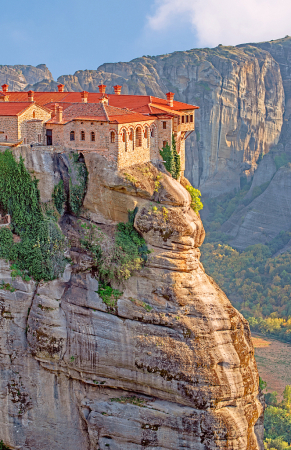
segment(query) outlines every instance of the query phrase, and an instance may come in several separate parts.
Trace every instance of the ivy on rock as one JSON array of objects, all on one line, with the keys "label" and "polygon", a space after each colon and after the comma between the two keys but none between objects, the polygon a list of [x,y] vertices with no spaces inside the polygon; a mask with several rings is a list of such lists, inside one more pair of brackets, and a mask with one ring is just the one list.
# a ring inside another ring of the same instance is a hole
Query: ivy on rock
[{"label": "ivy on rock", "polygon": [[[37,281],[43,280],[46,281],[51,280],[57,277],[63,272],[66,262],[63,255],[65,244],[65,239],[58,225],[54,219],[45,215],[42,210],[40,203],[40,196],[36,179],[32,179],[25,166],[22,158],[17,162],[10,150],[0,153],[0,206],[3,211],[11,215],[11,223],[9,227],[4,227],[0,229],[0,258],[12,261],[21,273],[31,276]],[[21,239],[13,240],[13,233]]]}]

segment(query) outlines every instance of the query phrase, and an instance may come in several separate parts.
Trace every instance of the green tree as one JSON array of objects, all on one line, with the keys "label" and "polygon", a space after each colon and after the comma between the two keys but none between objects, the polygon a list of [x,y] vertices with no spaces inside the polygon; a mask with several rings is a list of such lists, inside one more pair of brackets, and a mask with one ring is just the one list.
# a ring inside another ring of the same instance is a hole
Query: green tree
[{"label": "green tree", "polygon": [[165,167],[170,174],[173,175],[174,172],[175,174],[175,164],[173,152],[171,148],[168,143],[160,150],[160,153],[163,159]]},{"label": "green tree", "polygon": [[187,185],[189,186],[186,186],[186,190],[190,193],[191,199],[191,206],[192,208],[196,213],[203,208],[203,203],[202,203],[200,198],[201,196],[201,192],[197,189],[191,186],[192,185]]},{"label": "green tree", "polygon": [[283,404],[285,409],[290,411],[291,405],[291,387],[290,385],[286,385],[283,394]]},{"label": "green tree", "polygon": [[176,141],[173,133],[172,136],[172,148],[174,164],[173,171],[173,178],[177,179],[180,177],[181,167],[181,160],[180,156],[177,151],[176,146]]}]

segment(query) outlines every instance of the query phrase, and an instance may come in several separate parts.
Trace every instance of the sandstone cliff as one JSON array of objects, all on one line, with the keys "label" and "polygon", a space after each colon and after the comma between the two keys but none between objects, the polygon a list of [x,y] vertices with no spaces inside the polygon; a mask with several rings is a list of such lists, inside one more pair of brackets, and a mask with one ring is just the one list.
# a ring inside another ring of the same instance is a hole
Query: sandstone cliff
[{"label": "sandstone cliff", "polygon": [[[238,48],[220,46],[213,49],[196,49],[153,57],[138,58],[127,63],[104,64],[95,71],[78,71],[73,75],[62,76],[57,80],[64,84],[67,91],[97,91],[100,83],[106,83],[108,92],[113,92],[113,85],[118,84],[123,85],[123,94],[144,94],[164,97],[169,90],[175,92],[175,99],[197,105],[201,108],[196,113],[196,132],[187,141],[186,150],[187,154],[186,175],[194,186],[199,187],[203,194],[214,196],[240,187],[240,177],[251,172],[256,166],[256,161],[260,153],[267,153],[270,147],[278,142],[283,121],[284,103],[284,95],[280,67],[269,52],[251,45]],[[34,90],[51,90],[52,83],[44,81],[34,86]]]},{"label": "sandstone cliff", "polygon": [[45,64],[41,64],[35,67],[28,65],[0,65],[0,86],[5,83],[9,83],[9,90],[16,91],[23,90],[29,85],[33,85],[44,79],[53,80],[52,74],[48,69]]},{"label": "sandstone cliff", "polygon": [[[59,221],[70,242],[69,252],[71,260],[61,279],[45,283],[25,282],[18,278],[12,278],[9,264],[1,260],[0,279],[7,286],[0,290],[0,368],[1,372],[0,409],[0,438],[13,449],[42,450],[76,449],[89,450],[185,449],[206,450],[222,449],[251,450],[262,449],[262,409],[258,389],[258,377],[248,323],[231,305],[225,295],[205,272],[199,260],[199,249],[205,234],[201,220],[190,207],[189,193],[158,166],[150,164],[129,168],[127,174],[116,172],[103,157],[87,153],[84,158],[90,175],[81,219],[86,225],[95,222],[110,237],[117,221],[126,220],[128,209],[138,208],[134,224],[145,239],[151,252],[144,267],[117,287],[123,292],[113,304],[106,304],[98,294],[99,287],[93,260],[80,244],[80,222],[68,212]],[[37,150],[26,161],[27,167],[41,179],[41,198],[48,200],[49,192],[44,192],[47,180],[51,186],[62,177],[65,181],[70,169],[68,159],[63,154]],[[155,181],[158,173],[161,178],[158,187]],[[18,148],[16,157],[23,151]]]}]

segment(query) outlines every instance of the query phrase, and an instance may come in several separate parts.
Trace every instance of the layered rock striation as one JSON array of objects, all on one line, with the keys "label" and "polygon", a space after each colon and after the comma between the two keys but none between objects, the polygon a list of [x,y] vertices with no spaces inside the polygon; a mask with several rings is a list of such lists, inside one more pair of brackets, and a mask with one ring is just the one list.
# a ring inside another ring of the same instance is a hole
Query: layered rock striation
[{"label": "layered rock striation", "polygon": [[[0,369],[1,373],[0,408],[0,438],[13,449],[46,450],[72,449],[93,450],[181,449],[210,450],[219,449],[262,450],[262,405],[260,399],[258,377],[248,323],[231,305],[225,295],[205,272],[199,260],[199,249],[205,234],[201,220],[190,207],[190,197],[187,191],[167,174],[163,168],[149,163],[128,169],[126,174],[115,171],[103,157],[88,152],[84,157],[89,174],[87,192],[80,220],[68,212],[59,221],[70,242],[69,253],[71,260],[61,278],[47,283],[24,282],[19,278],[11,278],[10,264],[1,260],[0,279],[3,283],[0,292]],[[117,286],[121,293],[114,304],[108,304],[100,298],[94,258],[80,244],[80,222],[96,224],[110,235],[117,221],[126,220],[128,209],[137,208],[134,225],[144,238],[151,252],[144,267],[127,280]],[[48,175],[52,167],[62,178],[66,170],[62,163],[43,166]],[[30,170],[37,163],[40,168],[40,160],[30,158]],[[159,173],[159,186],[154,182]]]}]

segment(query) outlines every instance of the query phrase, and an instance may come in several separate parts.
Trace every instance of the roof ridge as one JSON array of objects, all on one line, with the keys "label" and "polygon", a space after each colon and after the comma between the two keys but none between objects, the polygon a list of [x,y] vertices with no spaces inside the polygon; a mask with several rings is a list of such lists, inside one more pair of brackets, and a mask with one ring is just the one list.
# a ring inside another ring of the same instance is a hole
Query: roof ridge
[{"label": "roof ridge", "polygon": [[105,116],[108,122],[110,122],[109,116],[106,110],[105,105],[104,103],[101,103]]}]

